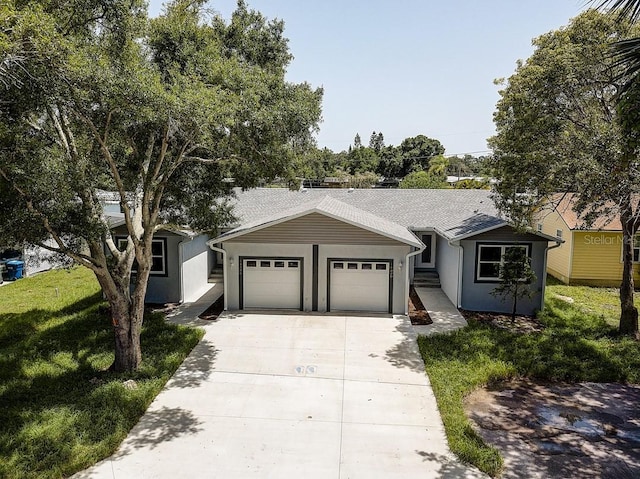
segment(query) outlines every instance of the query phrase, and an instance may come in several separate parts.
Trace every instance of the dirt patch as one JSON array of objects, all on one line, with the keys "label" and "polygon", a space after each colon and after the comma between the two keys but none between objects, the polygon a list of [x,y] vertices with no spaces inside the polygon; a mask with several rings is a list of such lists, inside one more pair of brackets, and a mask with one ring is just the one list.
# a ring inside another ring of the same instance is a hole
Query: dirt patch
[{"label": "dirt patch", "polygon": [[224,299],[221,295],[217,300],[202,313],[198,317],[204,320],[216,320],[223,311],[224,309]]},{"label": "dirt patch", "polygon": [[516,315],[515,321],[512,321],[511,315],[507,314],[490,312],[476,312],[464,310],[459,310],[467,321],[475,321],[487,324],[497,328],[508,330],[519,333],[530,333],[541,332],[544,328],[543,324],[533,316]]},{"label": "dirt patch", "polygon": [[505,461],[504,478],[636,478],[640,476],[640,386],[602,383],[558,384],[542,384],[525,381],[514,381],[491,388],[477,390],[465,399],[465,410],[474,428],[486,442],[498,448]]},{"label": "dirt patch", "polygon": [[428,325],[433,323],[430,317],[418,295],[413,286],[411,286],[409,296],[409,317],[411,321],[412,325]]}]

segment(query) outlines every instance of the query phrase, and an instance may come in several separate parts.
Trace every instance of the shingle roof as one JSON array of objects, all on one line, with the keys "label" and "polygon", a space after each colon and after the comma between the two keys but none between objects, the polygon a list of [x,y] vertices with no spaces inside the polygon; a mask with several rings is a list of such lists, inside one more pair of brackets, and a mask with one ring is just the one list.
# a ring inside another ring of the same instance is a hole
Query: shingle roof
[{"label": "shingle roof", "polygon": [[[271,214],[265,214],[252,221],[243,222],[239,227],[229,231],[216,239],[216,243],[268,225],[302,216],[311,213],[319,213],[402,242],[417,247],[423,247],[422,243],[405,227],[326,195],[312,198],[304,197],[307,201],[287,209],[274,210]],[[241,196],[240,201],[244,201]]]},{"label": "shingle roof", "polygon": [[435,230],[447,239],[455,239],[506,225],[506,221],[501,218],[487,190],[463,190],[441,189],[431,190],[409,189],[311,189],[296,191],[280,188],[258,188],[245,191],[236,190],[236,199],[231,201],[234,206],[233,212],[238,220],[236,226],[246,227],[246,225],[263,222],[265,218],[272,218],[300,205],[322,200],[327,196],[399,226],[406,230],[423,231]]},{"label": "shingle roof", "polygon": [[[552,200],[556,210],[571,230],[578,230],[583,229],[587,230],[608,231],[622,231],[622,226],[619,217],[610,215],[604,213],[593,220],[592,224],[588,225],[585,219],[585,215],[576,213],[573,208],[578,200],[577,194],[557,194]],[[614,207],[613,202],[607,206]]]}]

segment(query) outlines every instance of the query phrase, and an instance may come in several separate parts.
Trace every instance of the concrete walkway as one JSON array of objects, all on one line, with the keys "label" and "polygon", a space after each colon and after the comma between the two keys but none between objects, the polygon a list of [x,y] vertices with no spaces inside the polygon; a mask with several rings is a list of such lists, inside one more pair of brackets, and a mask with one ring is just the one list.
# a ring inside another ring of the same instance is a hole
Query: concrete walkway
[{"label": "concrete walkway", "polygon": [[194,319],[216,294],[210,291],[208,299],[184,307],[173,316],[174,321],[204,326],[206,333],[113,456],[76,475],[75,479],[172,478],[278,478],[301,477],[305,479],[348,478],[467,478],[486,477],[476,470],[460,464],[449,451],[437,405],[417,347],[416,334],[406,316],[349,315],[274,313],[262,314],[226,313],[213,323]]},{"label": "concrete walkway", "polygon": [[420,335],[428,335],[451,332],[466,326],[467,322],[458,310],[440,288],[426,288],[416,287],[415,289],[433,322],[431,325],[421,326],[413,326],[416,333]]}]

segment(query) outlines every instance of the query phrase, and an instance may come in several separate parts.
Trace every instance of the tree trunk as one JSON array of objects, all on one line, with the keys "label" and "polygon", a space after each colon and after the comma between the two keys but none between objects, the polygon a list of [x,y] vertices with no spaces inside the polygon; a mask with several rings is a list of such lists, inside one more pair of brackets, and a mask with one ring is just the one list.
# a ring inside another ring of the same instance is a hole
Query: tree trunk
[{"label": "tree trunk", "polygon": [[[144,312],[144,294],[146,290],[146,283],[144,288],[136,287],[133,296],[129,291],[129,281],[115,282],[108,274],[104,276],[95,273],[110,307],[111,319],[114,330],[115,348],[115,359],[109,369],[115,372],[129,372],[137,370],[141,363],[141,355],[140,336]],[[143,288],[144,292],[139,291]]]},{"label": "tree trunk", "polygon": [[511,323],[515,323],[517,307],[518,291],[518,285],[516,282],[515,289],[513,299],[513,305],[511,319]]},{"label": "tree trunk", "polygon": [[633,216],[630,211],[626,210],[621,213],[621,220],[623,231],[623,272],[620,290],[621,313],[619,325],[619,333],[629,335],[638,338],[638,311],[634,304],[633,254],[635,229]]},{"label": "tree trunk", "polygon": [[138,369],[142,359],[141,355],[140,336],[142,321],[142,317],[144,313],[144,303],[141,307],[133,308],[125,298],[117,298],[117,306],[110,300],[112,321],[114,329],[115,341],[115,359],[109,370],[117,372],[130,372]]}]

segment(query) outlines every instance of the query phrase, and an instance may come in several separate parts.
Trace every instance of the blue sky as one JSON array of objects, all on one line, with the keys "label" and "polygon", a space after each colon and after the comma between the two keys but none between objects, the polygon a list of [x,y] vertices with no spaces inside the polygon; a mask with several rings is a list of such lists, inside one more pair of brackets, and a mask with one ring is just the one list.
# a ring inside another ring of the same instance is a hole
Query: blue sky
[{"label": "blue sky", "polygon": [[[586,8],[587,0],[355,0],[248,0],[249,6],[261,12],[269,19],[278,18],[285,21],[285,31],[294,59],[289,68],[287,79],[293,82],[305,81],[324,88],[323,119],[317,139],[320,147],[327,147],[337,152],[348,148],[357,132],[365,145],[372,131],[383,132],[386,144],[398,145],[404,138],[421,134],[437,139],[445,146],[447,154],[482,154],[487,152],[486,139],[494,133],[492,118],[499,90],[492,80],[512,74],[518,59],[526,59],[532,52],[531,41],[534,37],[567,24],[570,19]],[[235,7],[236,0],[210,1],[209,6],[228,20]],[[150,0],[150,14],[156,16],[161,10],[163,0]]]}]

